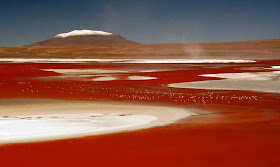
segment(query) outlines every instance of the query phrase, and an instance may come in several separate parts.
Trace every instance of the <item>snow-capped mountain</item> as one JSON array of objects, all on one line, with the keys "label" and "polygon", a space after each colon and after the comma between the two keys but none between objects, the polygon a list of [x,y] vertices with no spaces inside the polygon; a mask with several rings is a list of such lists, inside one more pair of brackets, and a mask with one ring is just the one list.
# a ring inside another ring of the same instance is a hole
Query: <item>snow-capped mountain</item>
[{"label": "snow-capped mountain", "polygon": [[101,31],[85,30],[75,30],[70,32],[58,34],[51,38],[50,39],[38,42],[28,45],[29,46],[65,46],[84,45],[109,45],[130,44],[136,44],[136,42],[128,40],[119,35],[108,32]]}]

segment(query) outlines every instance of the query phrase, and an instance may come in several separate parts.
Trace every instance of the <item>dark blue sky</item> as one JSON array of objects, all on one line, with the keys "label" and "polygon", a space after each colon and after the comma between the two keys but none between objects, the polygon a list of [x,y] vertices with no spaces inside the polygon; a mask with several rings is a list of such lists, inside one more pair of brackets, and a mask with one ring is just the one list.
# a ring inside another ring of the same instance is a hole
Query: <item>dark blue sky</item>
[{"label": "dark blue sky", "polygon": [[9,0],[0,4],[0,46],[19,46],[50,38],[59,33],[67,32],[76,29],[82,29],[101,30],[111,32],[122,35],[128,39],[144,43],[163,43],[186,42],[230,41],[280,38],[280,0],[64,0],[46,0],[42,1],[38,0]]}]

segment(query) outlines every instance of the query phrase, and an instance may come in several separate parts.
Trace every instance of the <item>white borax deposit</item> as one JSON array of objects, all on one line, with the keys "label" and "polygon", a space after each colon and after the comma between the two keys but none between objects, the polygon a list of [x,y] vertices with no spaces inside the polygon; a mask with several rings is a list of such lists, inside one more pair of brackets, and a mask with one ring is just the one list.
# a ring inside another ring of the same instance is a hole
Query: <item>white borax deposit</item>
[{"label": "white borax deposit", "polygon": [[182,108],[157,106],[151,105],[139,105],[126,103],[92,102],[69,101],[65,101],[38,99],[0,99],[0,144],[29,142],[55,140],[80,137],[103,134],[120,132],[124,131],[142,129],[169,124],[178,120],[195,114],[189,110]]},{"label": "white borax deposit", "polygon": [[233,60],[213,59],[65,59],[57,58],[41,59],[17,58],[0,58],[0,62],[4,62],[23,63],[27,63],[31,62],[36,63],[78,63],[95,62],[118,63],[145,64],[152,64],[150,63],[161,64],[175,63],[179,64],[181,63],[188,64],[196,64],[205,63],[209,64],[214,63],[253,63],[257,61],[253,60]]},{"label": "white borax deposit", "polygon": [[204,89],[215,90],[241,90],[254,91],[261,92],[280,93],[280,71],[274,71],[270,72],[256,72],[234,73],[229,73],[209,74],[205,74],[199,75],[205,77],[217,78],[221,78],[224,80],[216,80],[188,82],[175,83],[169,84],[169,87],[182,88]]}]

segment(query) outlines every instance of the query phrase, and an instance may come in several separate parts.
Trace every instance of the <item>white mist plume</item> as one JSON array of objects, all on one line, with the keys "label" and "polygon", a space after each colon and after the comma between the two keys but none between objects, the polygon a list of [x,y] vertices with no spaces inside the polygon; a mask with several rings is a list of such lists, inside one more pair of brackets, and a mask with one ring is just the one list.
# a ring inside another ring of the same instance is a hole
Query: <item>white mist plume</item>
[{"label": "white mist plume", "polygon": [[197,58],[206,57],[207,55],[207,54],[203,48],[204,47],[201,47],[199,43],[192,43],[188,44],[184,44],[183,48],[185,53],[188,53],[191,58]]}]

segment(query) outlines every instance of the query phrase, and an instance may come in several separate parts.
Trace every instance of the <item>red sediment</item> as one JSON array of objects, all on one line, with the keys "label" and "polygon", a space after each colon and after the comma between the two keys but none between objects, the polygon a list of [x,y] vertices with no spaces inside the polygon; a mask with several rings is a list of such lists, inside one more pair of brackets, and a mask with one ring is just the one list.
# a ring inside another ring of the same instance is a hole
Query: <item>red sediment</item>
[{"label": "red sediment", "polygon": [[[43,71],[39,69],[72,69],[91,68],[114,69],[131,68],[135,69],[144,68],[140,65],[126,65],[88,64],[84,65],[64,64],[10,64],[0,65],[0,98],[43,98],[89,100],[100,100],[131,101],[147,103],[154,103],[164,105],[172,105],[197,109],[201,110],[198,116],[192,116],[171,125],[143,130],[107,135],[48,142],[4,145],[0,147],[0,164],[4,166],[255,166],[280,166],[280,102],[278,93],[267,93],[248,91],[233,91],[188,89],[170,88],[165,85],[172,83],[208,80],[217,80],[217,78],[209,78],[198,76],[202,74],[217,73],[250,72],[272,71],[267,68],[273,65],[279,65],[279,61],[265,61],[252,64],[209,65],[203,64],[194,66],[185,64],[175,65],[144,65],[159,68],[170,68],[174,71],[159,72],[118,74],[124,78],[131,75],[155,76],[158,80],[138,81],[121,80],[98,82],[60,79],[56,80],[48,80],[38,79],[39,76],[55,76],[62,75],[49,71]],[[263,67],[259,69],[250,70],[246,67]]]}]

